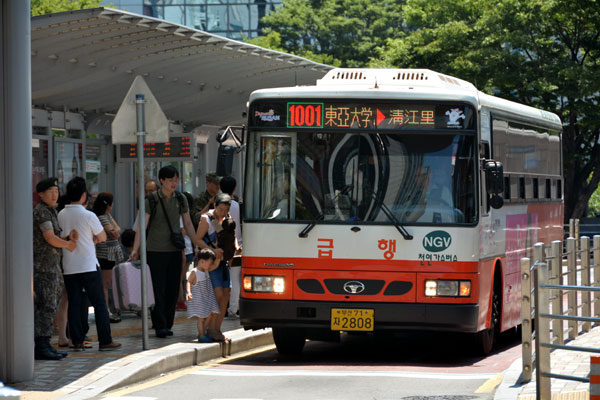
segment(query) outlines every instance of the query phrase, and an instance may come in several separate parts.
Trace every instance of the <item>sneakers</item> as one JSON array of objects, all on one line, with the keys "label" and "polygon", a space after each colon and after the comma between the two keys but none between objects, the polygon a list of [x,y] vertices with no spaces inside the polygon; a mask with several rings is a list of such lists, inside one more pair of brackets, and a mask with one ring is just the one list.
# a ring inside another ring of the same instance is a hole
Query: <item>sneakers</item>
[{"label": "sneakers", "polygon": [[156,337],[161,338],[166,338],[169,334],[169,330],[167,329],[156,329],[155,333]]},{"label": "sneakers", "polygon": [[201,336],[199,334],[197,339],[199,343],[212,343],[213,341],[213,339],[207,335]]},{"label": "sneakers", "polygon": [[84,343],[80,343],[82,344],[71,344],[69,347],[74,351],[84,351],[85,347]]},{"label": "sneakers", "polygon": [[117,343],[113,341],[113,342],[106,344],[99,344],[99,349],[100,351],[113,350],[118,348],[122,346],[121,343]]}]

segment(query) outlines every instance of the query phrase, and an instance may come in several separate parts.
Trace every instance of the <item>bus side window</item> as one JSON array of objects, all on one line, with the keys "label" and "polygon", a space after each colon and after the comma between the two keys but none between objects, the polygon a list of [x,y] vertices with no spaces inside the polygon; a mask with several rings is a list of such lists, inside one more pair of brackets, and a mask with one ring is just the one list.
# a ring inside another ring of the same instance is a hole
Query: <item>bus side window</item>
[{"label": "bus side window", "polygon": [[505,176],[504,179],[505,183],[504,184],[504,194],[503,194],[505,201],[510,201],[511,199],[511,188],[510,184],[511,180],[510,176]]},{"label": "bus side window", "polygon": [[519,180],[519,199],[525,200],[524,199],[526,198],[525,191],[525,179],[524,177],[520,177]]}]

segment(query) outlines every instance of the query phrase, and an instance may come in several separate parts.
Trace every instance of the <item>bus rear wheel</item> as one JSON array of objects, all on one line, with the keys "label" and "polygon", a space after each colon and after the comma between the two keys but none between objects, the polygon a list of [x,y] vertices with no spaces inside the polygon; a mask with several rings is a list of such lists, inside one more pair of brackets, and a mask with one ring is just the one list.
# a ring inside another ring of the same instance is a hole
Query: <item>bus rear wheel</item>
[{"label": "bus rear wheel", "polygon": [[477,348],[479,353],[483,356],[487,356],[492,350],[496,342],[497,337],[499,333],[499,326],[500,308],[501,306],[498,288],[494,286],[492,298],[492,303],[489,329],[486,329],[477,333]]},{"label": "bus rear wheel", "polygon": [[283,355],[297,355],[301,353],[305,344],[306,336],[303,330],[299,328],[289,328],[273,327],[272,329],[274,341],[278,352]]}]

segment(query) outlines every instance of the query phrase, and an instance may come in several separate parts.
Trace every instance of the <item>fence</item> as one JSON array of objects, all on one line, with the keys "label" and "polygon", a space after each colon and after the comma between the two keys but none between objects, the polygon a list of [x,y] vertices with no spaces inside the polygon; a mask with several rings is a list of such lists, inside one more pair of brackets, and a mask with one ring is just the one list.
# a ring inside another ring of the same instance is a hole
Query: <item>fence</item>
[{"label": "fence", "polygon": [[[594,236],[592,249],[589,237],[578,238],[579,228],[577,221],[571,220],[569,227],[569,237],[565,239],[567,252],[563,252],[563,241],[554,241],[549,248],[542,243],[535,244],[533,255],[534,263],[528,258],[521,259],[522,287],[522,355],[523,363],[521,382],[530,382],[535,364],[536,378],[536,393],[538,399],[551,399],[551,378],[563,379],[584,382],[589,382],[589,378],[568,375],[552,374],[550,366],[551,349],[559,349],[600,353],[600,349],[565,345],[565,333],[571,340],[578,336],[580,325],[583,332],[589,331],[592,323],[600,323],[600,240],[600,236]],[[535,353],[532,345],[535,341]],[[566,305],[564,294],[567,293]],[[594,292],[593,302],[591,296]]]}]

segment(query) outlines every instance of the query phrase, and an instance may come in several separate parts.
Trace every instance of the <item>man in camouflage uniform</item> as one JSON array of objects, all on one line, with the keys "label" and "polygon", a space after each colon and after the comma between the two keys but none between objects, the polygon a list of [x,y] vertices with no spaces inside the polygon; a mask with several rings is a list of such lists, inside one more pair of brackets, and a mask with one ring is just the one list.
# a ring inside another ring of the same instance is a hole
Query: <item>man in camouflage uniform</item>
[{"label": "man in camouflage uniform", "polygon": [[214,202],[216,196],[220,191],[220,187],[219,185],[221,177],[214,172],[211,172],[206,175],[206,191],[200,194],[195,200],[190,214],[195,228],[197,229],[202,214],[206,213],[210,209]]},{"label": "man in camouflage uniform", "polygon": [[40,203],[33,209],[33,222],[34,272],[33,276],[34,284],[34,318],[35,340],[35,360],[59,360],[66,357],[67,353],[56,351],[50,344],[50,338],[52,334],[52,324],[64,286],[61,267],[62,247],[72,251],[76,248],[78,235],[75,230],[68,235],[61,236],[61,230],[58,223],[56,207],[58,198],[58,180],[54,178],[49,178],[37,183],[36,190],[40,197]]}]

